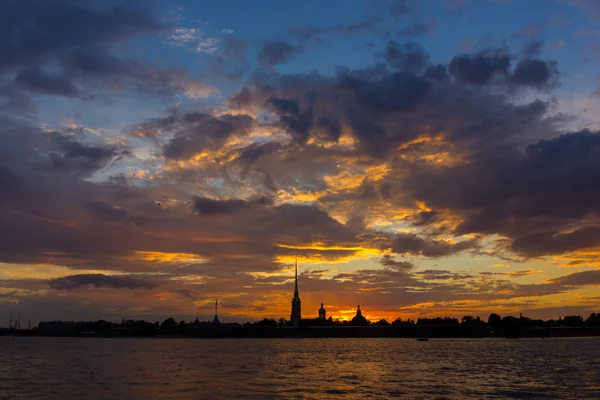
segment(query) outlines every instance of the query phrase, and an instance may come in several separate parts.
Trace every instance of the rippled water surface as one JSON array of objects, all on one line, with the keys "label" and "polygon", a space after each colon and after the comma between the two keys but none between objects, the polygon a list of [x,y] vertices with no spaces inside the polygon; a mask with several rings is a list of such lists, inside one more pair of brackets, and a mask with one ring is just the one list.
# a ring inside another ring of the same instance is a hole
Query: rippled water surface
[{"label": "rippled water surface", "polygon": [[559,399],[600,399],[600,338],[587,338],[532,340],[465,339],[418,342],[413,339],[262,339],[231,340],[52,338],[0,337],[0,399],[169,399],[270,398],[310,399],[335,398],[478,399],[538,398]]}]

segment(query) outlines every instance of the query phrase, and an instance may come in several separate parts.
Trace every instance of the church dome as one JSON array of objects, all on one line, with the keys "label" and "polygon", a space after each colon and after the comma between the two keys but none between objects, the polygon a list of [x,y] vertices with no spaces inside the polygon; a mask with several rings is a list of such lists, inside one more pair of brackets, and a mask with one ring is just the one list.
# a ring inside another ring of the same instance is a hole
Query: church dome
[{"label": "church dome", "polygon": [[362,315],[362,311],[361,310],[360,305],[358,305],[357,311],[355,316],[353,317],[351,321],[351,325],[361,326],[364,325],[368,325],[369,321]]}]

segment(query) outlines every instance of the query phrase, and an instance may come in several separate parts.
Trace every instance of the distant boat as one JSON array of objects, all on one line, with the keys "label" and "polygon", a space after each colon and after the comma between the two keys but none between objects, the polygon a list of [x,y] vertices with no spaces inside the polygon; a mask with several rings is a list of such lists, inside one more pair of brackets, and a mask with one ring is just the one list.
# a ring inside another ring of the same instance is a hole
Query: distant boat
[{"label": "distant boat", "polygon": [[418,341],[429,341],[429,338],[423,337],[419,337],[415,339]]}]

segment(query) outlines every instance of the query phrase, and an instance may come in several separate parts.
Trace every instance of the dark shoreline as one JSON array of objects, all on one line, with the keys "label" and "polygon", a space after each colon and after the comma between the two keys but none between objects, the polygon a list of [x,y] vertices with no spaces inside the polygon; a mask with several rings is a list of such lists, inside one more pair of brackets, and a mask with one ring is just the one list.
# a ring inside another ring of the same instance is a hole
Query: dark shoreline
[{"label": "dark shoreline", "polygon": [[153,331],[125,330],[110,330],[95,332],[44,332],[32,330],[0,330],[0,336],[70,337],[113,338],[200,338],[204,339],[249,338],[397,338],[502,338],[510,339],[523,338],[588,337],[600,337],[600,329],[593,327],[556,327],[523,329],[503,335],[492,335],[484,329],[477,326],[458,325],[454,326],[433,326],[429,325],[395,326],[384,327],[378,326],[351,327],[331,326],[315,326],[298,328],[286,327],[244,326],[223,324],[221,325],[205,325],[194,329],[190,329],[182,334],[161,334]]}]

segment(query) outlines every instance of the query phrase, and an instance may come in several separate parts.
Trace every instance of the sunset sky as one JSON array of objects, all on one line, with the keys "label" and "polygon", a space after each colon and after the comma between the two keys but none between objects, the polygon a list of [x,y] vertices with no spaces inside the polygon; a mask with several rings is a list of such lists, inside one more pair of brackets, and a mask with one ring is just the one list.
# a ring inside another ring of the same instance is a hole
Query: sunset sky
[{"label": "sunset sky", "polygon": [[316,317],[321,300],[332,318],[352,318],[358,302],[369,319],[477,315],[486,319],[490,312],[546,318],[600,311],[600,2],[596,0],[498,0],[182,1],[3,0],[0,7],[0,327],[20,315],[22,320],[163,319],[211,319],[215,298],[219,298],[221,321],[243,321],[261,318],[289,318],[293,286],[293,262],[298,258],[303,317]]}]

